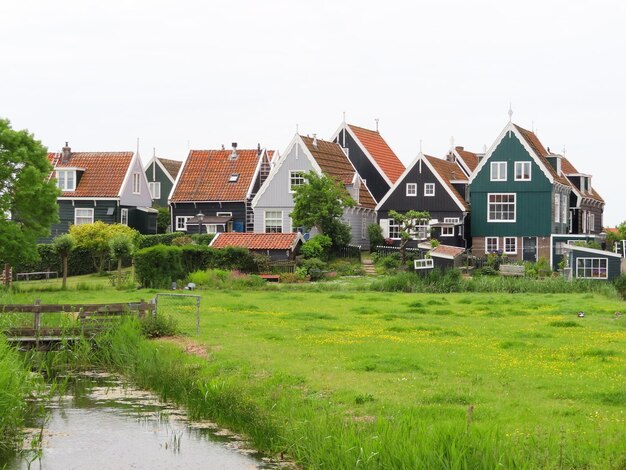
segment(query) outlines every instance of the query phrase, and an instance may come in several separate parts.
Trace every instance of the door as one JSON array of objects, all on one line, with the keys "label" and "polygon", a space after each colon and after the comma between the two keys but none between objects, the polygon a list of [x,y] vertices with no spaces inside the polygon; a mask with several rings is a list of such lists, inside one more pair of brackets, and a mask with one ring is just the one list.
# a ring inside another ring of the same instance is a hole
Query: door
[{"label": "door", "polygon": [[523,237],[523,260],[526,261],[537,262],[537,237]]}]

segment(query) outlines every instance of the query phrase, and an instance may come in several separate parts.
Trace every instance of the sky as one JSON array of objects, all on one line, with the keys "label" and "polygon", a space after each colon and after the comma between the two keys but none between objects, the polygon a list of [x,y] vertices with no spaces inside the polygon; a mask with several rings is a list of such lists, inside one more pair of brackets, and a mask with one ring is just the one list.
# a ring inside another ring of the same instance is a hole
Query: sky
[{"label": "sky", "polygon": [[380,132],[406,166],[422,148],[425,153],[443,158],[452,142],[478,152],[491,145],[507,123],[510,105],[515,123],[536,132],[544,145],[564,154],[582,172],[593,175],[592,184],[606,201],[604,226],[614,226],[626,219],[622,175],[626,169],[622,139],[626,97],[626,2],[614,0],[437,1],[342,1],[232,0],[224,1],[166,0],[82,1],[3,0],[0,10],[0,117],[10,119],[15,129],[28,129],[52,151],[58,151],[67,140],[74,151],[136,150],[146,162],[155,150],[158,156],[183,160],[190,149],[218,148],[236,141],[241,148],[265,147],[284,151],[296,131],[328,139],[341,123],[345,111],[346,122],[374,129],[378,118]]}]

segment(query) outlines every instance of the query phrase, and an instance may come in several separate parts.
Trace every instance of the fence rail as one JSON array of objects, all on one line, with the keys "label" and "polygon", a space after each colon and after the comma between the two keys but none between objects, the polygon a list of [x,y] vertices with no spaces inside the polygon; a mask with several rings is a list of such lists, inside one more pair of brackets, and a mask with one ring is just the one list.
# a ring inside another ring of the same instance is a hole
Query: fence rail
[{"label": "fence rail", "polygon": [[361,251],[362,245],[346,245],[335,250],[335,255],[339,258],[352,258],[356,259],[360,261],[361,259]]},{"label": "fence rail", "polygon": [[270,268],[270,272],[279,274],[282,273],[294,273],[296,268],[296,262],[292,260],[276,260],[278,261],[273,261],[269,263]]},{"label": "fence rail", "polygon": [[[395,246],[376,246],[375,248],[376,252],[379,257],[386,257],[395,253],[400,254],[400,248]],[[424,251],[418,248],[405,248],[407,260],[422,259],[424,258]]]}]

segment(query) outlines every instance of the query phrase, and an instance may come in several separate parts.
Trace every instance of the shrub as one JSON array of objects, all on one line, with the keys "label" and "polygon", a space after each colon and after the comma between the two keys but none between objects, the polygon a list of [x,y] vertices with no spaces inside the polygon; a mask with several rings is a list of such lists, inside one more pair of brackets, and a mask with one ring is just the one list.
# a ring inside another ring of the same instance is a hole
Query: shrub
[{"label": "shrub", "polygon": [[165,245],[171,245],[172,241],[176,238],[186,236],[185,232],[174,232],[172,233],[167,233],[152,235],[142,235],[138,238],[137,245],[138,249],[149,248],[147,247],[155,246],[160,244]]},{"label": "shrub", "polygon": [[169,209],[168,207],[158,207],[157,224],[157,234],[164,234],[166,233],[171,221]]},{"label": "shrub", "polygon": [[307,242],[302,245],[300,252],[306,260],[307,259],[317,258],[323,260],[327,260],[333,243],[330,237],[320,234],[313,237]]},{"label": "shrub", "polygon": [[[57,271],[60,274],[63,270],[61,257],[56,252],[53,245],[49,244],[39,244],[37,247],[39,258],[37,261],[21,262],[13,266],[14,273],[23,272]],[[95,273],[96,269],[92,262],[92,251],[89,249],[76,247],[70,253],[68,259],[68,275],[71,276]],[[105,266],[110,262],[110,258],[105,259]]]},{"label": "shrub", "polygon": [[208,246],[211,242],[215,236],[214,234],[193,234],[192,233],[191,238],[196,244],[201,245]]},{"label": "shrub", "polygon": [[184,236],[177,237],[171,240],[171,245],[174,246],[182,246],[189,245],[193,244],[193,239],[189,236],[186,235]]},{"label": "shrub", "polygon": [[286,284],[301,283],[306,281],[306,277],[303,274],[295,272],[296,273],[284,273],[280,274],[280,282]]},{"label": "shrub", "polygon": [[614,285],[618,293],[626,300],[626,274],[622,274],[622,275],[614,280]]},{"label": "shrub", "polygon": [[393,253],[387,256],[377,258],[377,264],[379,265],[387,271],[397,269],[400,265],[401,261],[401,257],[399,253]]},{"label": "shrub", "polygon": [[148,316],[140,320],[141,330],[143,335],[149,338],[154,338],[166,336],[172,336],[178,334],[178,328],[176,320],[170,316],[157,315],[155,316]]},{"label": "shrub", "polygon": [[381,246],[385,245],[385,239],[383,235],[382,228],[379,224],[374,223],[367,226],[368,237],[370,244],[370,250],[374,251],[376,246]]},{"label": "shrub", "polygon": [[329,263],[328,269],[332,271],[336,271],[339,276],[358,276],[364,274],[363,268],[361,263],[351,261],[343,259],[336,259]]},{"label": "shrub", "polygon": [[136,244],[140,236],[139,232],[125,225],[119,224],[106,224],[101,221],[97,221],[91,224],[71,225],[69,231],[70,235],[74,238],[77,247],[89,249],[95,266],[99,272],[103,272],[105,267],[105,263],[109,256],[109,241],[113,238],[119,235],[125,235],[130,238],[133,244]]},{"label": "shrub", "polygon": [[176,281],[185,277],[185,273],[182,262],[182,248],[176,247],[170,247],[163,245],[158,245],[140,250],[134,256],[136,277],[143,286],[155,288],[168,288],[173,281]]},{"label": "shrub", "polygon": [[261,273],[266,273],[270,272],[272,268],[271,265],[271,258],[267,255],[262,254],[258,253],[251,253],[252,259],[256,267],[256,272]]},{"label": "shrub", "polygon": [[298,269],[298,273],[301,275],[309,276],[311,280],[320,280],[323,276],[323,271],[326,267],[326,263],[320,259],[316,258],[312,258],[310,259],[305,259],[301,265]]}]

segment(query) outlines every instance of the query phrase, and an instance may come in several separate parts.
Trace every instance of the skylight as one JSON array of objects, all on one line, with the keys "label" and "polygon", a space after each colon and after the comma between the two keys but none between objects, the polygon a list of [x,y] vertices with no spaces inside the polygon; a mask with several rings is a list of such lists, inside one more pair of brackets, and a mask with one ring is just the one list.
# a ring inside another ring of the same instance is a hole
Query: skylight
[{"label": "skylight", "polygon": [[229,178],[229,182],[237,182],[239,177],[239,174],[232,173]]}]

